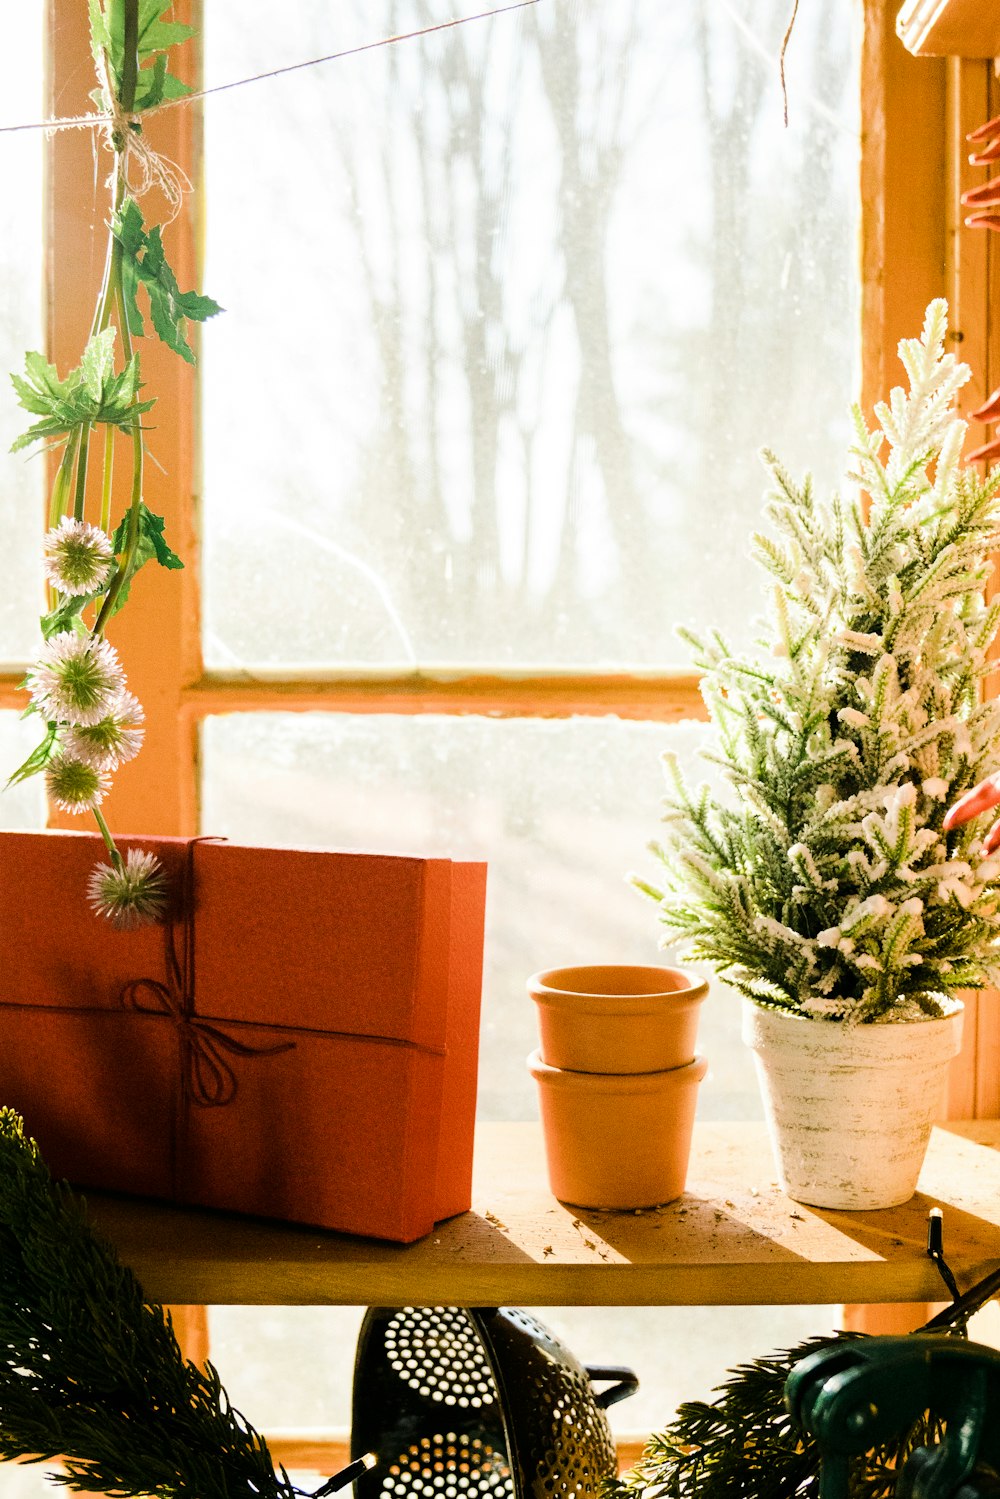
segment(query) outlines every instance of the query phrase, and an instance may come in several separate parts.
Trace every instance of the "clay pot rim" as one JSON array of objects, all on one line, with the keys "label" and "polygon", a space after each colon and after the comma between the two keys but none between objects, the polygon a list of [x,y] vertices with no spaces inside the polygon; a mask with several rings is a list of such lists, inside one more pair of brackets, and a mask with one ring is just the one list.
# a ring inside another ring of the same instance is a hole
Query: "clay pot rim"
[{"label": "clay pot rim", "polygon": [[[602,1011],[625,1009],[634,1010],[638,1004],[649,1004],[651,1009],[699,1003],[707,996],[709,980],[682,968],[652,965],[608,963],[564,966],[541,970],[527,980],[527,990],[537,1004],[579,1009],[588,1004]],[[575,975],[597,974],[614,970],[624,973],[649,975],[651,983],[658,987],[614,991],[610,989],[574,987],[583,983],[584,979],[569,977]],[[681,981],[673,985],[667,983],[668,978]]]},{"label": "clay pot rim", "polygon": [[681,1086],[700,1083],[708,1071],[708,1058],[698,1053],[692,1061],[681,1066],[649,1072],[625,1073],[592,1073],[557,1067],[542,1061],[540,1049],[536,1048],[529,1054],[526,1064],[530,1072],[539,1084],[565,1088],[578,1092],[629,1094],[659,1092],[666,1087]]}]

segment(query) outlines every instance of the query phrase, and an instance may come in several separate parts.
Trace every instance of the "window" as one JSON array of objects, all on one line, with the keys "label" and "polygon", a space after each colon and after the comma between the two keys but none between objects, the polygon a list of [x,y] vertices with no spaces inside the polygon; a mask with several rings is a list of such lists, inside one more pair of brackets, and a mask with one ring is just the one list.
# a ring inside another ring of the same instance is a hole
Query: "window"
[{"label": "window", "polygon": [[[523,979],[549,962],[655,959],[655,921],[625,882],[657,830],[663,748],[694,758],[702,727],[623,715],[612,674],[684,671],[678,622],[749,638],[763,600],[745,559],[762,489],[756,451],[764,435],[797,467],[812,463],[833,484],[848,436],[846,408],[857,379],[857,52],[850,11],[836,3],[809,13],[791,86],[798,128],[784,132],[774,61],[785,16],[781,5],[627,4],[553,5],[473,24],[205,101],[206,285],[234,313],[206,327],[203,339],[203,642],[206,668],[231,680],[459,673],[450,713],[417,701],[409,714],[316,700],[304,714],[259,697],[254,711],[208,715],[202,730],[202,825],[240,839],[430,850],[490,860],[480,1111],[485,1118],[534,1118],[538,1108],[523,1059],[536,1041]],[[706,1393],[716,1375],[725,1311],[605,1314],[571,1308],[557,1314],[573,1347],[649,1361],[683,1337],[689,1382],[701,1349]],[[298,6],[274,55],[262,2],[258,25],[216,2],[205,14],[205,77],[252,73],[332,50],[325,7]],[[715,1004],[701,1031],[712,1069],[701,1107],[714,1117],[755,1115],[760,1107],[735,1004]],[[347,6],[338,48],[447,19],[454,5]],[[832,1324],[830,1311],[752,1312],[736,1340],[742,1350]],[[329,1312],[318,1322],[272,1318],[276,1340],[300,1362],[312,1338],[350,1341],[353,1313]],[[574,673],[582,711],[543,716],[516,674]],[[211,1323],[216,1353],[244,1371],[259,1317],[219,1309]],[[618,1424],[647,1427],[675,1396],[660,1372],[641,1405],[622,1405]],[[479,713],[459,674],[492,675],[499,714]],[[258,288],[281,283],[281,297],[262,307]],[[322,1425],[323,1397],[304,1425]]]},{"label": "window", "polygon": [[[552,961],[655,958],[655,921],[623,882],[657,831],[660,750],[674,744],[690,759],[699,731],[601,716],[539,717],[512,673],[572,671],[592,699],[592,673],[684,670],[678,622],[749,640],[763,597],[745,558],[762,491],[756,449],[765,436],[796,468],[812,462],[828,486],[838,478],[857,363],[857,54],[850,10],[830,2],[805,16],[790,84],[796,129],[784,131],[775,67],[783,5],[627,4],[542,5],[383,48],[205,101],[206,284],[230,312],[206,327],[202,341],[203,650],[206,669],[229,679],[483,671],[497,676],[504,717],[480,715],[457,683],[453,713],[338,712],[335,698],[295,715],[259,689],[254,711],[207,716],[202,733],[202,826],[240,838],[468,853],[491,861],[482,1105],[492,1115],[531,1116],[536,1106],[522,1060],[534,1042],[523,978]],[[220,3],[205,10],[205,77],[243,75],[449,19],[451,2],[343,6],[334,39],[326,6],[298,5],[275,44],[262,0],[257,20]],[[729,1114],[756,1107],[756,1090],[733,1029],[736,1007],[717,1005],[704,1041],[717,1069],[714,1105]]]},{"label": "window", "polygon": [[[24,349],[43,347],[40,263],[42,252],[42,139],[36,132],[3,136],[3,173],[6,189],[0,207],[0,361],[5,369],[20,369]],[[43,463],[5,458],[0,489],[0,532],[3,538],[8,580],[0,598],[0,663],[13,674],[35,649],[41,573],[39,551],[43,520]],[[44,118],[41,8],[19,8],[7,46],[0,58],[0,124],[11,125]],[[2,816],[5,827],[43,826],[45,814],[44,801],[38,782],[6,793]],[[20,723],[14,711],[0,711],[0,753],[12,770],[30,751],[36,739],[34,726]],[[5,454],[20,427],[21,413],[5,395],[0,407],[0,448]]]},{"label": "window", "polygon": [[[784,132],[773,64],[788,8],[777,0],[633,1],[544,0],[541,5],[216,96],[204,108],[206,286],[229,310],[205,330],[199,376],[152,347],[143,368],[161,397],[148,496],[189,565],[181,577],[143,578],[117,638],[150,723],[146,749],[118,778],[108,820],[123,831],[225,832],[238,839],[484,853],[492,863],[481,1100],[492,1117],[534,1113],[523,1057],[534,1041],[524,976],[564,957],[650,958],[656,937],[652,914],[623,884],[656,829],[661,748],[692,756],[703,734],[696,682],[671,631],[678,621],[746,637],[760,600],[742,555],[760,503],[759,442],[828,485],[838,476],[864,321],[868,397],[893,377],[890,351],[943,286],[944,68],[905,59],[892,39],[892,5],[868,0],[862,62],[850,8],[830,0],[801,13],[788,57],[791,129]],[[447,19],[464,8],[434,0],[380,0],[330,8],[288,7],[275,37],[264,0],[256,20],[215,0],[203,17],[206,83],[222,82]],[[68,132],[52,143],[53,233],[84,235],[99,214],[90,141]],[[19,733],[14,685],[33,649],[36,523],[25,524],[19,602],[0,617],[4,678],[0,744]],[[49,345],[61,368],[76,359],[98,272],[84,255],[64,255],[51,267]],[[736,1118],[755,1107],[732,1006],[714,1005],[702,1037],[715,1069],[702,1108]],[[682,1335],[709,1348],[705,1385],[720,1371],[717,1312],[694,1321],[642,1312],[597,1350],[580,1318],[562,1324],[580,1353],[627,1359],[637,1322],[665,1347]],[[85,7],[52,0],[53,109],[76,113],[89,89]],[[306,1365],[335,1341],[346,1370],[350,1337],[341,1324],[274,1310],[254,1331],[272,1381],[280,1348]],[[17,310],[8,365],[42,338],[24,271],[41,253],[2,232],[0,306]],[[247,1325],[230,1309],[212,1322],[224,1377],[262,1425],[288,1416],[241,1379]],[[201,129],[194,111],[176,110],[153,124],[155,142],[195,175]],[[24,154],[20,223],[38,221],[37,137],[5,136],[0,151]],[[40,109],[12,46],[4,114],[26,120]],[[858,72],[868,101],[861,275],[857,267]],[[187,215],[170,229],[181,283],[195,281],[196,227]],[[822,1326],[808,1309],[778,1336],[762,1310],[747,1352]],[[35,791],[0,808],[4,823],[42,821]],[[3,504],[22,485],[42,467],[6,461]],[[326,1423],[337,1393],[324,1385],[309,1422]],[[39,483],[19,500],[22,515],[43,510]],[[963,314],[978,327],[968,275]],[[40,55],[27,17],[23,55]]]}]

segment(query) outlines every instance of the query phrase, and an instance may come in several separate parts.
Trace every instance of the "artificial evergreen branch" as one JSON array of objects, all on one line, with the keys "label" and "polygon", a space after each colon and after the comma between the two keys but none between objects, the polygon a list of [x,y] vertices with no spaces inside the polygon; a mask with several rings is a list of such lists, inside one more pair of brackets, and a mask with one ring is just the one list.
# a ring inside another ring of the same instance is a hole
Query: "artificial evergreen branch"
[{"label": "artificial evergreen branch", "polygon": [[756,559],[770,577],[772,605],[769,634],[755,653],[736,654],[718,634],[703,640],[690,635],[719,748],[709,758],[722,768],[731,790],[721,796],[688,787],[673,757],[668,757],[667,835],[653,847],[664,868],[659,879],[634,882],[658,903],[665,945],[681,944],[687,957],[712,963],[749,998],[819,1018],[857,1022],[940,1014],[945,995],[999,979],[1000,855],[987,855],[976,823],[945,834],[944,809],[1000,762],[1000,703],[979,701],[979,686],[1000,620],[998,605],[985,599],[991,552],[1000,541],[1000,468],[983,481],[959,461],[965,425],[953,415],[954,398],[970,371],[944,350],[948,308],[941,300],[930,305],[922,337],[899,345],[910,387],[875,409],[880,429],[870,432],[858,411],[847,497],[819,501],[808,478],[798,486],[770,452],[763,455],[774,484],[764,509],[773,533],[754,537]]},{"label": "artificial evergreen branch", "polygon": [[[784,1385],[795,1364],[813,1352],[858,1335],[841,1333],[832,1338],[812,1338],[790,1350],[781,1351],[739,1366],[719,1389],[716,1401],[682,1403],[670,1427],[650,1439],[638,1464],[624,1476],[605,1485],[605,1499],[759,1499],[818,1499],[820,1455],[816,1441],[800,1434],[785,1406]],[[850,1499],[886,1499],[894,1493],[899,1468],[914,1446],[935,1445],[941,1438],[941,1423],[925,1414],[904,1435],[851,1464]]]},{"label": "artificial evergreen branch", "polygon": [[35,1144],[25,1136],[21,1119],[10,1109],[0,1109],[0,1459],[61,1460],[64,1471],[52,1477],[72,1488],[115,1496],[155,1495],[175,1499],[291,1499],[296,1492],[283,1469],[276,1475],[265,1441],[230,1404],[215,1368],[201,1369],[184,1360],[164,1309],[146,1305],[137,1279],[89,1229],[81,1204],[64,1184],[54,1184]]}]

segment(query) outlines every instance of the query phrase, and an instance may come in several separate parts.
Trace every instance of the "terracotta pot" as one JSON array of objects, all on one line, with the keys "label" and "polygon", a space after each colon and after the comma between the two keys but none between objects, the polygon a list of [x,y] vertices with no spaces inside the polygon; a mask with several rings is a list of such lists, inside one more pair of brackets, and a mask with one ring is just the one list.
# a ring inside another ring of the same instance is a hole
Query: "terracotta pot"
[{"label": "terracotta pot", "polygon": [[528,1067],[537,1081],[550,1183],[553,1193],[559,1199],[578,1206],[597,1208],[644,1208],[671,1201],[684,1192],[698,1087],[707,1070],[707,1060],[699,1056],[683,1067],[642,1074],[608,1075],[563,1070],[544,1063],[537,1050],[528,1058]]},{"label": "terracotta pot", "polygon": [[848,1026],[761,1007],[744,1000],[743,1038],[753,1051],[782,1189],[793,1199],[818,1207],[858,1210],[897,1206],[913,1196],[933,1125],[942,1113],[949,1062],[960,1050],[963,1008],[959,1000],[944,1018],[870,1025]]},{"label": "terracotta pot", "polygon": [[694,1060],[699,1008],[708,991],[707,981],[685,970],[659,966],[610,964],[546,969],[528,980],[527,989],[538,1008],[541,1058],[550,1066],[588,1073],[652,1073],[685,1066]]}]

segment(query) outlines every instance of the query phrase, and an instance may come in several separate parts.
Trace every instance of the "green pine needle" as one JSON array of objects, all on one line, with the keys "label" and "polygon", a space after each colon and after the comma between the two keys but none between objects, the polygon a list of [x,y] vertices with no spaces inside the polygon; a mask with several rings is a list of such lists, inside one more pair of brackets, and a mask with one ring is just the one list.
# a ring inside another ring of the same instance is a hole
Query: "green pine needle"
[{"label": "green pine needle", "polygon": [[[750,1499],[819,1499],[820,1452],[815,1440],[802,1437],[784,1405],[785,1380],[799,1361],[832,1343],[858,1336],[842,1332],[831,1338],[814,1337],[792,1349],[778,1352],[738,1367],[718,1390],[716,1401],[683,1403],[671,1425],[651,1438],[634,1470],[604,1485],[604,1499]],[[941,1439],[940,1423],[925,1414],[899,1439],[879,1448],[851,1465],[850,1499],[888,1499],[894,1492],[899,1467],[914,1446],[932,1445]]]},{"label": "green pine needle", "polygon": [[34,1142],[25,1135],[22,1121],[11,1109],[0,1109],[0,1460],[61,1461],[62,1473],[51,1475],[57,1483],[122,1499],[142,1495],[197,1499],[288,1499],[296,1493],[283,1471],[277,1476],[264,1440],[231,1405],[214,1368],[202,1370],[183,1358],[168,1317],[160,1307],[147,1305],[137,1279],[89,1229],[82,1206],[65,1184],[54,1184]]}]

